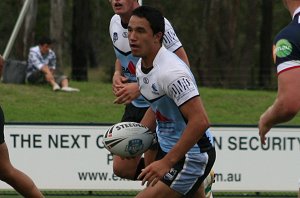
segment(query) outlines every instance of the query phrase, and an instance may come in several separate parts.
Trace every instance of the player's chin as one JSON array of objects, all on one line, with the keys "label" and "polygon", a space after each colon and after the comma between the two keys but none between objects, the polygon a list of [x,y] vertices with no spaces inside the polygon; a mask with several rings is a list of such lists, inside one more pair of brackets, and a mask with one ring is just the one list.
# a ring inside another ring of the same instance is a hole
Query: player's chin
[{"label": "player's chin", "polygon": [[138,49],[136,49],[132,48],[132,52],[131,50],[132,55],[137,57],[141,57],[141,54]]}]

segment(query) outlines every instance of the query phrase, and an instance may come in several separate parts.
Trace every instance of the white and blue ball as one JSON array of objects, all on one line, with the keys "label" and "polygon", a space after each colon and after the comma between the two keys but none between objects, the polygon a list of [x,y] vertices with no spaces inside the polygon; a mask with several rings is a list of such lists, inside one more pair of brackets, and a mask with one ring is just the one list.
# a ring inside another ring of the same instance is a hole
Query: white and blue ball
[{"label": "white and blue ball", "polygon": [[154,134],[146,127],[139,123],[133,122],[120,122],[110,127],[105,133],[103,137],[103,143],[106,149],[112,153],[112,154],[117,155],[123,157],[134,157],[143,154],[150,147],[152,143],[154,138]]}]

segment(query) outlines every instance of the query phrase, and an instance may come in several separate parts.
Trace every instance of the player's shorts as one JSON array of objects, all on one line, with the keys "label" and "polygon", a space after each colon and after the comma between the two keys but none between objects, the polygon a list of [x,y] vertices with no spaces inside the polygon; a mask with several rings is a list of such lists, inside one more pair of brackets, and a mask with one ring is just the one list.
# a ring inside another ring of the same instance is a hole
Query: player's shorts
[{"label": "player's shorts", "polygon": [[[186,154],[184,158],[174,165],[172,169],[160,180],[174,190],[188,197],[192,195],[197,191],[201,184],[210,172],[212,168],[215,161],[216,155],[214,146],[206,152],[197,154],[190,155]],[[167,154],[160,149],[159,150],[157,156],[157,160],[161,159]]]},{"label": "player's shorts", "polygon": [[4,135],[4,122],[5,122],[4,118],[4,114],[2,109],[0,105],[0,144],[3,144],[5,142]]},{"label": "player's shorts", "polygon": [[123,122],[137,122],[139,123],[142,119],[148,108],[149,107],[141,108],[136,107],[131,103],[129,104],[127,104],[125,108],[125,111],[121,120]]}]

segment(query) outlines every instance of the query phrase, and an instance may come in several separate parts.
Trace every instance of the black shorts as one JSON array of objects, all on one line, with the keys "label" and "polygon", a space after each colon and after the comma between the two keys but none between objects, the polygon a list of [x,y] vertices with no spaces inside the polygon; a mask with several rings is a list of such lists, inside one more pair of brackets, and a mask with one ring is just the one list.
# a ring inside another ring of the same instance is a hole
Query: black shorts
[{"label": "black shorts", "polygon": [[131,103],[127,105],[126,104],[125,111],[121,120],[123,122],[137,122],[139,123],[142,119],[148,108],[149,107],[141,108],[136,107]]},{"label": "black shorts", "polygon": [[4,135],[4,122],[5,122],[4,118],[4,114],[2,109],[0,105],[0,144],[3,144],[5,142]]}]

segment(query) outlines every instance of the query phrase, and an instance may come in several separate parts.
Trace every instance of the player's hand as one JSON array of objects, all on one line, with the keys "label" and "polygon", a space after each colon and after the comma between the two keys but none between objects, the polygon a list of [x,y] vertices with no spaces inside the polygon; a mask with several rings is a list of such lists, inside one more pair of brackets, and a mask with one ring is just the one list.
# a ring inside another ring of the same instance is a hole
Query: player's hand
[{"label": "player's hand", "polygon": [[270,131],[271,127],[264,123],[264,113],[260,118],[258,126],[259,130],[259,132],[260,140],[262,144],[266,144],[266,134]]},{"label": "player's hand", "polygon": [[137,179],[140,180],[142,180],[142,184],[143,186],[146,182],[147,184],[147,186],[154,186],[159,180],[163,178],[164,175],[168,173],[171,168],[163,160],[161,160],[155,161],[148,166],[144,169],[142,171],[138,177]]},{"label": "player's hand", "polygon": [[125,83],[127,84],[123,84],[123,87],[115,92],[115,96],[117,97],[114,101],[114,103],[119,104],[128,104],[132,102],[135,99],[140,96],[140,92],[137,83]]},{"label": "player's hand", "polygon": [[117,74],[115,73],[112,80],[112,86],[113,92],[116,96],[117,91],[123,88],[124,88],[125,84],[124,86],[124,83],[127,83],[128,79],[120,74]]}]

